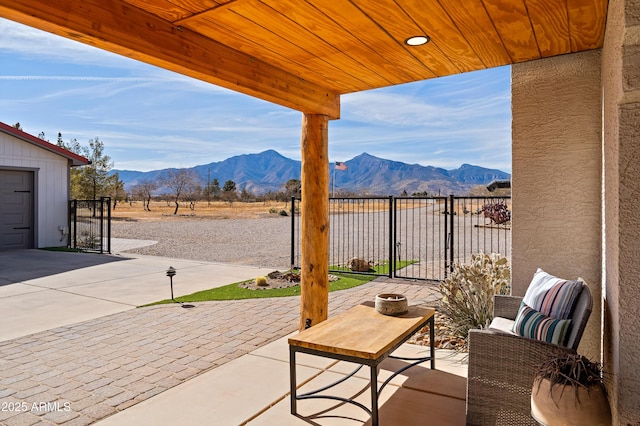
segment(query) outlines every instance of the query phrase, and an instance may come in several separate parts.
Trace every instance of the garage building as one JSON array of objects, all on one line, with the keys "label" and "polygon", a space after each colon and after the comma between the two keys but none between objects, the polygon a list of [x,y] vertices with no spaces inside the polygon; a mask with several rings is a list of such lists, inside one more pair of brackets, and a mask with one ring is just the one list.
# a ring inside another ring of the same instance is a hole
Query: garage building
[{"label": "garage building", "polygon": [[0,122],[0,250],[22,249],[66,246],[68,235],[68,204],[70,193],[70,167],[88,165],[90,160],[4,123]]}]

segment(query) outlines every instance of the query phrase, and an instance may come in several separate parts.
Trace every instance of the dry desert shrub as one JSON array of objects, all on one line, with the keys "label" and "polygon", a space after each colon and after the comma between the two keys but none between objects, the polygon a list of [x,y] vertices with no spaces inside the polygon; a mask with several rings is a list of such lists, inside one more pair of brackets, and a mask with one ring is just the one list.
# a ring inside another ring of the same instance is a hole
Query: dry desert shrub
[{"label": "dry desert shrub", "polygon": [[452,334],[466,341],[469,329],[487,328],[493,318],[493,299],[495,294],[510,294],[510,268],[506,258],[496,253],[488,254],[481,253],[472,255],[471,263],[467,265],[455,264],[452,273],[440,284],[440,292],[442,296],[440,311],[451,320],[450,329]]}]

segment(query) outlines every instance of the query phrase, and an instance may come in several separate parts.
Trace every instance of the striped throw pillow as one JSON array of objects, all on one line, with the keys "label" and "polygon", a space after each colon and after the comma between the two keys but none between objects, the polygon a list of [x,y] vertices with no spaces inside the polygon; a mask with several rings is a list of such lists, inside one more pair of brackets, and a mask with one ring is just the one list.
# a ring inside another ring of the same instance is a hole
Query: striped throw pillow
[{"label": "striped throw pillow", "polygon": [[528,306],[545,315],[560,319],[566,319],[570,317],[576,300],[582,289],[583,283],[580,279],[572,281],[562,279],[551,275],[538,268],[527,290],[523,300]]},{"label": "striped throw pillow", "polygon": [[513,330],[515,334],[525,337],[559,345],[564,345],[571,323],[571,319],[556,319],[545,315],[533,309],[522,302],[514,323]]}]

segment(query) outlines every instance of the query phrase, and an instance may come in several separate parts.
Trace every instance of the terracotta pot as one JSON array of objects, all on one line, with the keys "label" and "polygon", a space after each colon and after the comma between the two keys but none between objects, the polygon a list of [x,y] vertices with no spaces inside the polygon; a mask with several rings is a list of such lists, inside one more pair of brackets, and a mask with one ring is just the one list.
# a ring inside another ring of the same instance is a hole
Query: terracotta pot
[{"label": "terracotta pot", "polygon": [[550,394],[550,382],[545,379],[540,380],[536,378],[532,389],[531,400],[531,413],[533,418],[540,423],[547,426],[566,425],[584,426],[593,425],[611,425],[611,416],[609,404],[604,388],[600,385],[592,386],[588,388],[578,388],[577,397],[575,389],[570,386],[557,385],[553,386],[553,393]]}]

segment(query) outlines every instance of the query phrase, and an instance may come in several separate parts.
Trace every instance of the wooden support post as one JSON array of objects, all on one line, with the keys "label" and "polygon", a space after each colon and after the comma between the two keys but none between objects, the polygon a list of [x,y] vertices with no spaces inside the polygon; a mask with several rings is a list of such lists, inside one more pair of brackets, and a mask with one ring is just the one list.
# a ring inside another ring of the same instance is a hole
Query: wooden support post
[{"label": "wooden support post", "polygon": [[302,167],[301,175],[301,287],[300,330],[317,324],[327,319],[328,309],[329,215],[329,172],[328,149],[328,117],[323,115],[304,114],[302,121],[301,148]]}]

